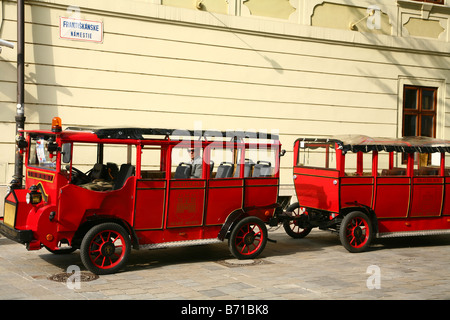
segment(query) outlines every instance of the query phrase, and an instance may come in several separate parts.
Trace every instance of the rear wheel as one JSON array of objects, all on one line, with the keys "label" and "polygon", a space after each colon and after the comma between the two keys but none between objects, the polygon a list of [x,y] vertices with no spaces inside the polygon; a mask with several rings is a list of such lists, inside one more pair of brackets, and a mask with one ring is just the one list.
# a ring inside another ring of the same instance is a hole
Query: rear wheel
[{"label": "rear wheel", "polygon": [[239,221],[233,229],[229,239],[229,247],[232,254],[238,259],[252,259],[259,255],[264,249],[267,242],[267,229],[263,221],[256,217],[246,217]]},{"label": "rear wheel", "polygon": [[372,224],[369,218],[365,213],[358,211],[353,211],[346,215],[343,219],[340,226],[339,230],[339,234],[340,240],[342,244],[348,251],[353,253],[365,251],[369,247],[372,240],[373,233]]},{"label": "rear wheel", "polygon": [[115,223],[104,223],[95,226],[87,232],[82,241],[80,249],[80,253],[82,261],[86,268],[92,272],[101,275],[115,273],[125,265],[128,259],[131,249],[131,243],[128,232],[121,226]]},{"label": "rear wheel", "polygon": [[[299,223],[299,220],[288,220],[284,222],[283,223],[283,227],[287,234],[293,238],[299,239],[305,237],[310,233],[312,229],[311,227],[304,228],[303,229]],[[290,205],[287,209],[288,212],[292,212],[292,216],[296,218],[300,217],[305,214],[301,211],[301,209],[299,204],[298,202]]]}]

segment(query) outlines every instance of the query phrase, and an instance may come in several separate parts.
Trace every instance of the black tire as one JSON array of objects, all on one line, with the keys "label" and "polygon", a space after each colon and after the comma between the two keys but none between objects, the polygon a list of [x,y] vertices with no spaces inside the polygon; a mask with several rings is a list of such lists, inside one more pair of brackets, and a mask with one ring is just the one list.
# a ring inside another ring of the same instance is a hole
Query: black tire
[{"label": "black tire", "polygon": [[372,223],[369,217],[364,213],[360,211],[353,211],[348,214],[343,218],[339,228],[339,235],[341,243],[349,252],[356,253],[366,251],[370,245],[373,237],[373,230]]},{"label": "black tire", "polygon": [[103,223],[93,227],[87,232],[82,241],[80,249],[80,253],[81,259],[85,267],[90,271],[99,275],[111,274],[116,272],[122,268],[127,263],[131,250],[131,241],[128,232],[121,226],[115,223]]},{"label": "black tire", "polygon": [[231,252],[236,258],[241,260],[246,259],[252,259],[256,257],[264,250],[267,240],[268,235],[266,226],[262,220],[256,217],[250,216],[251,217],[246,217],[241,220],[233,227],[229,240],[229,248]]},{"label": "black tire", "polygon": [[[293,238],[298,239],[306,237],[311,231],[312,229],[311,227],[303,228],[300,227],[296,221],[292,220],[288,220],[283,222],[283,226],[286,233]],[[291,212],[292,212],[294,216],[299,216],[304,214],[300,212],[300,206],[298,202],[292,204],[288,207],[286,211]]]}]

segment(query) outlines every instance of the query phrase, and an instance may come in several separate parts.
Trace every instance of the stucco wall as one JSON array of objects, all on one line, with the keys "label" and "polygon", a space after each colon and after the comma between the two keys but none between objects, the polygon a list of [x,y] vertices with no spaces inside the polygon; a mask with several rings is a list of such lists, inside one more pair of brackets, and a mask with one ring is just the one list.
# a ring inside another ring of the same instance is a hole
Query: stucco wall
[{"label": "stucco wall", "polygon": [[[362,1],[357,7],[345,5],[346,1],[266,1],[252,10],[257,1],[227,1],[227,13],[216,3],[205,0],[203,9],[190,8],[178,1],[159,1],[117,0],[77,1],[59,0],[26,1],[25,111],[27,128],[47,128],[53,116],[61,116],[64,126],[137,126],[150,127],[259,130],[279,133],[287,154],[282,160],[282,184],[285,189],[291,186],[292,146],[296,137],[356,133],[377,136],[398,136],[401,125],[402,88],[404,84],[439,86],[437,136],[449,138],[447,108],[450,97],[450,46],[448,40],[448,6],[423,9],[420,4],[407,1],[379,1],[382,29],[361,28],[368,23],[364,19],[355,31],[341,27],[348,22],[340,20],[323,25],[330,13],[322,10],[337,7],[349,13],[349,25],[356,18],[364,18],[366,1]],[[9,182],[13,173],[16,94],[16,50],[4,48],[0,56],[0,185]],[[71,17],[104,23],[103,41],[99,43],[62,39],[59,34],[60,17]],[[0,39],[16,42],[16,2],[3,0]],[[438,22],[443,29],[438,35],[435,28],[417,36],[420,25],[427,26],[430,20]],[[270,5],[284,5],[276,16],[271,15]],[[412,18],[419,19],[419,27],[404,26]]]}]

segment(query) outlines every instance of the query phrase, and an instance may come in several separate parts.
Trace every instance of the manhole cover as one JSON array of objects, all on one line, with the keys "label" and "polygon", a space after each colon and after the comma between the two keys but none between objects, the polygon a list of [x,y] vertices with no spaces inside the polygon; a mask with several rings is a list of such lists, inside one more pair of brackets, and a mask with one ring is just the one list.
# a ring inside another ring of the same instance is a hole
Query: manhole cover
[{"label": "manhole cover", "polygon": [[226,259],[228,260],[222,260],[217,262],[220,264],[229,267],[241,267],[257,265],[265,264],[269,263],[265,261],[260,259],[247,259],[243,260],[235,259]]},{"label": "manhole cover", "polygon": [[99,276],[87,271],[81,271],[76,274],[74,273],[61,273],[53,275],[47,278],[50,280],[58,282],[67,282],[67,281],[71,276],[73,280],[76,276],[78,280],[82,282],[86,282],[95,280],[99,278]]}]

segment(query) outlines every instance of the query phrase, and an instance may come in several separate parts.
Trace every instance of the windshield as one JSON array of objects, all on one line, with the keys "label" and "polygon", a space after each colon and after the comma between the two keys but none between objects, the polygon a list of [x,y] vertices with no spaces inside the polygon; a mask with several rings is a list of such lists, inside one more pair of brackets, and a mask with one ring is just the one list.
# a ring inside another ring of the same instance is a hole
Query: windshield
[{"label": "windshield", "polygon": [[54,143],[51,136],[31,136],[30,147],[29,152],[28,165],[45,168],[46,169],[51,169],[56,170],[56,155],[49,153],[48,148],[49,143]]}]

